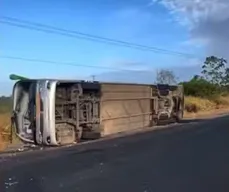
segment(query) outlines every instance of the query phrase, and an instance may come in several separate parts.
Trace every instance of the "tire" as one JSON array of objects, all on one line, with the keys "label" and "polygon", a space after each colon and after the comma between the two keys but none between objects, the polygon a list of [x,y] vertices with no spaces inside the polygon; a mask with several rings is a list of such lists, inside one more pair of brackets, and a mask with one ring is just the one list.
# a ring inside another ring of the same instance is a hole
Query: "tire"
[{"label": "tire", "polygon": [[176,122],[180,123],[182,121],[183,117],[183,112],[182,111],[178,111],[177,114],[176,118]]},{"label": "tire", "polygon": [[151,126],[154,127],[152,126],[157,126],[158,124],[158,119],[154,118],[151,122]]}]

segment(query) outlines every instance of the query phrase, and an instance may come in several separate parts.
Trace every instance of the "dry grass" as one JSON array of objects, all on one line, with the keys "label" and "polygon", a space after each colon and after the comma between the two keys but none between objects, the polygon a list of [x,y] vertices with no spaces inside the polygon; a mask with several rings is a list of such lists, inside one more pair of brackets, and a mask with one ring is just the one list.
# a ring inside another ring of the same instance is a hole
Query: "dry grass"
[{"label": "dry grass", "polygon": [[187,96],[186,98],[185,96],[185,117],[191,118],[204,117],[209,117],[213,115],[216,115],[229,112],[229,96],[223,97],[216,97],[208,99],[199,98],[197,97],[191,97]]},{"label": "dry grass", "polygon": [[8,135],[10,131],[9,129],[10,121],[10,114],[8,113],[4,113],[6,114],[0,114],[0,150],[3,150],[7,145],[9,141],[9,135]]},{"label": "dry grass", "polygon": [[188,96],[189,97],[185,97],[185,110],[188,112],[193,112],[195,113],[199,111],[208,111],[213,109],[216,108],[216,103],[208,99],[204,99],[196,97]]},{"label": "dry grass", "polygon": [[229,97],[220,97],[208,99],[201,98],[188,96],[186,97],[185,98],[185,110],[188,112],[196,113],[202,111],[209,111],[217,109],[226,108],[228,108],[229,106]]}]

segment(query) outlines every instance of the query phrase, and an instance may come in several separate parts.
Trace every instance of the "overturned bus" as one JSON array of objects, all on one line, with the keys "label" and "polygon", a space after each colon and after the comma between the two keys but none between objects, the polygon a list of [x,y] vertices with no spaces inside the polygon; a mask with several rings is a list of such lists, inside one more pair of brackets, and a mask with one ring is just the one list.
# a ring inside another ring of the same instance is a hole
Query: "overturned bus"
[{"label": "overturned bus", "polygon": [[184,103],[183,86],[155,85],[133,84],[118,83],[94,82],[70,80],[36,79],[28,79],[24,78],[16,82],[13,89],[13,113],[12,118],[16,134],[23,142],[32,143],[39,145],[55,146],[69,144],[78,142],[82,139],[94,139],[121,132],[125,132],[141,128],[157,125],[158,122],[170,119],[178,121],[183,118]]}]

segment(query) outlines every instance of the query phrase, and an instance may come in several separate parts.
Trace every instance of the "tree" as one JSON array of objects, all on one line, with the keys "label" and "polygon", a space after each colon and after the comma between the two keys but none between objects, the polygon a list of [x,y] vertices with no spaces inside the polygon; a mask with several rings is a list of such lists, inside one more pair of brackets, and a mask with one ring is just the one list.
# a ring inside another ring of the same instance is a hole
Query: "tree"
[{"label": "tree", "polygon": [[211,57],[207,57],[202,67],[202,72],[201,72],[204,78],[211,83],[214,84],[222,85],[229,82],[227,75],[228,77],[229,75],[229,69],[226,68],[227,61],[223,58],[219,58],[215,56],[209,56]]},{"label": "tree", "polygon": [[229,84],[229,68],[226,68],[225,71],[223,78],[222,84],[225,86],[228,86]]},{"label": "tree", "polygon": [[157,83],[162,84],[177,84],[177,79],[178,79],[173,72],[174,71],[168,70],[163,69],[158,72],[157,73],[156,79]]}]

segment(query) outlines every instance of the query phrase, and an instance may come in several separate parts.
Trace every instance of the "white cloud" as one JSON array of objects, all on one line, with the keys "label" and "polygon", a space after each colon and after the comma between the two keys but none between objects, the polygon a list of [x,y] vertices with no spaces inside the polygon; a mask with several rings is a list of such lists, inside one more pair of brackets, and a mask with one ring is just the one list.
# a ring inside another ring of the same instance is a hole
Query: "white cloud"
[{"label": "white cloud", "polygon": [[190,37],[193,42],[198,42],[202,44],[206,47],[206,54],[213,54],[224,57],[229,58],[229,52],[228,54],[229,46],[229,4],[229,0],[153,0],[154,3],[158,3],[162,5],[167,8],[174,17],[175,20],[188,27],[190,33]]}]

